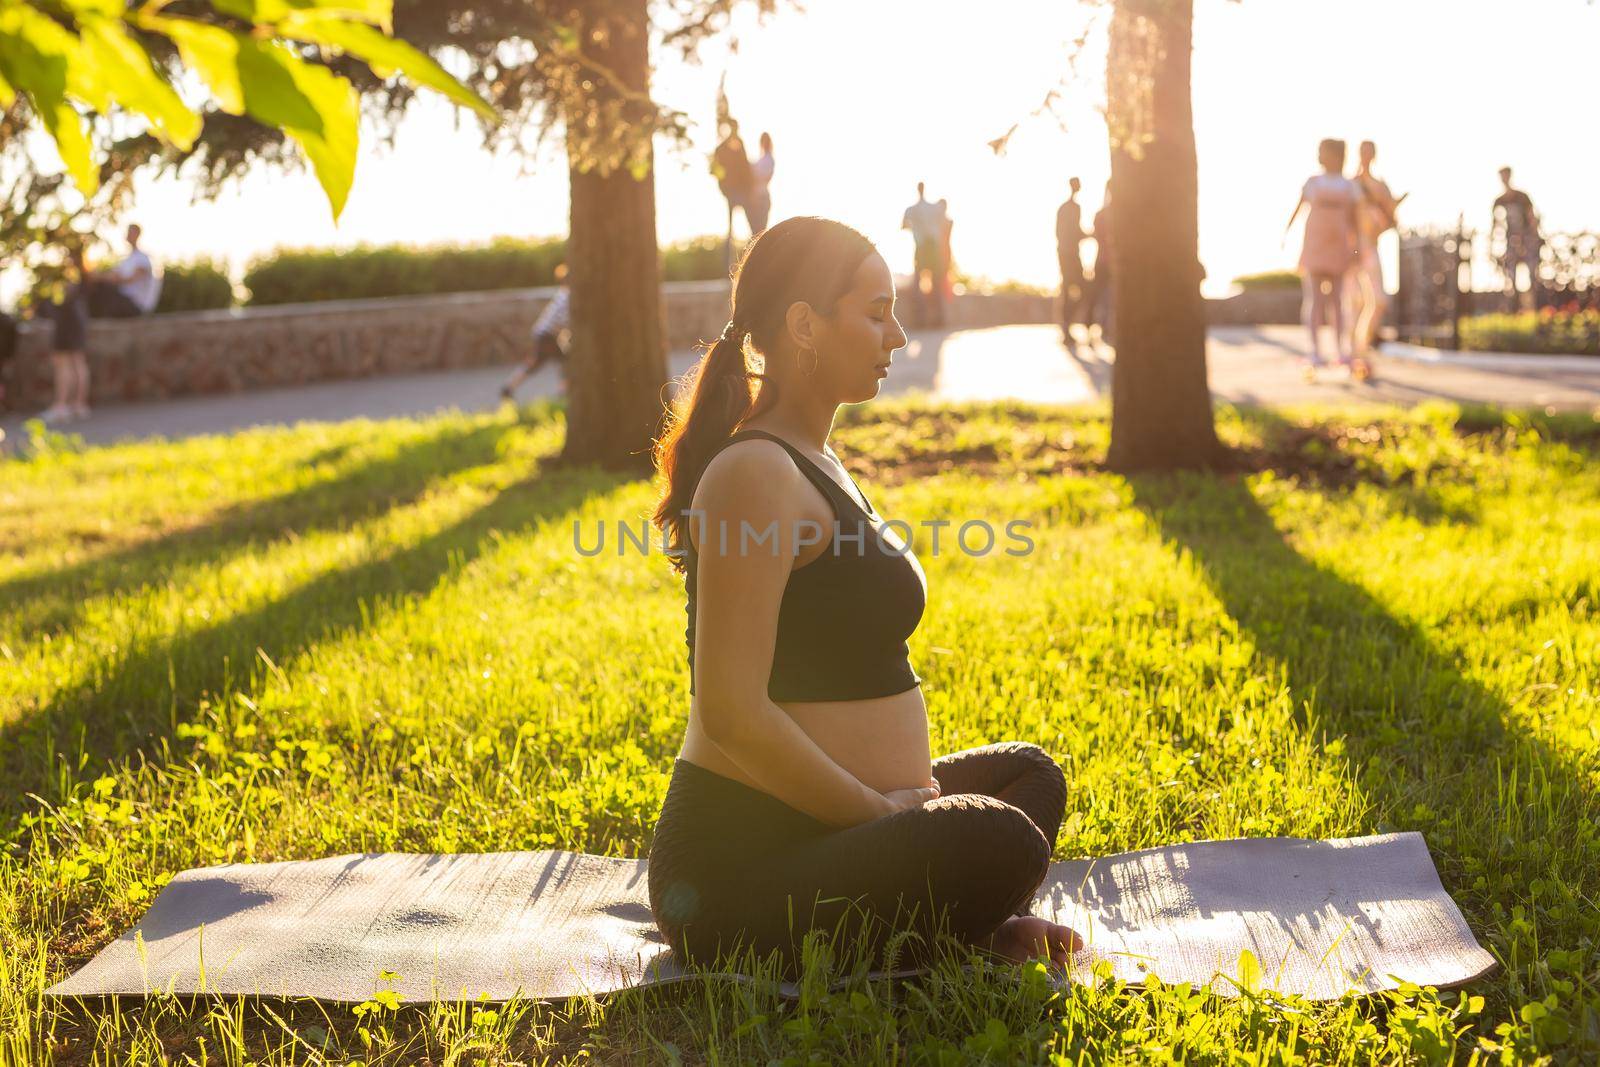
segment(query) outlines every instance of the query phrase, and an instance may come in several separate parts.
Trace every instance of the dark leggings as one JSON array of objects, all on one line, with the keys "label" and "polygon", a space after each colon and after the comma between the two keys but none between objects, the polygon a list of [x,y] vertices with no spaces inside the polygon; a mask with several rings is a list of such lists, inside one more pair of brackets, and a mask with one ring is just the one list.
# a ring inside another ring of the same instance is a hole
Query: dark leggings
[{"label": "dark leggings", "polygon": [[905,942],[901,959],[916,960],[932,946],[935,931],[971,945],[985,940],[1010,916],[1027,914],[1034,893],[1044,878],[1065,807],[1066,783],[1060,767],[1038,746],[1013,741],[962,751],[934,761],[942,796],[928,804],[845,829],[830,827],[762,791],[678,759],[648,857],[649,897],[657,925],[670,944],[693,961],[709,963],[720,953],[752,948],[762,958],[776,951],[791,973],[804,932],[818,927],[865,948],[880,963],[891,931],[908,930],[923,936]]}]

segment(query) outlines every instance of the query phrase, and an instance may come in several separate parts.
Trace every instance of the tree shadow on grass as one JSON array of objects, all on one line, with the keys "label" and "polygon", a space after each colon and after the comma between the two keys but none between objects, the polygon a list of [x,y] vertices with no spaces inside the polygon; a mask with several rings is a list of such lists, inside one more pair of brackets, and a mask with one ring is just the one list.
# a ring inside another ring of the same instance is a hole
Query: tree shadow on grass
[{"label": "tree shadow on grass", "polygon": [[179,724],[192,718],[201,698],[246,681],[260,666],[260,652],[282,666],[304,651],[347,630],[369,627],[375,599],[426,596],[455,569],[479,557],[496,536],[522,530],[576,511],[591,496],[612,491],[629,479],[596,469],[553,467],[498,492],[491,501],[412,545],[353,566],[331,570],[267,604],[204,627],[161,636],[133,647],[102,674],[61,690],[47,707],[0,727],[0,816],[13,816],[28,791],[48,795],[58,777],[56,760],[66,758],[80,779],[110,765],[157,751]]},{"label": "tree shadow on grass", "polygon": [[409,443],[390,455],[287,493],[226,507],[202,523],[63,567],[0,583],[0,604],[5,604],[13,626],[22,632],[42,635],[64,632],[78,620],[90,600],[169,580],[174,569],[210,565],[249,542],[334,529],[413,502],[438,482],[458,472],[495,461],[500,440],[513,428],[508,422],[450,430]]},{"label": "tree shadow on grass", "polygon": [[[1468,677],[1460,663],[1419,625],[1397,617],[1367,591],[1297,552],[1242,479],[1187,476],[1130,478],[1134,499],[1169,544],[1188,553],[1219,600],[1264,658],[1282,666],[1297,703],[1311,702],[1317,724],[1330,736],[1345,736],[1360,788],[1376,803],[1379,827],[1423,831],[1445,882],[1480,932],[1499,919],[1494,905],[1525,901],[1526,887],[1540,879],[1558,879],[1576,900],[1600,894],[1599,866],[1585,846],[1584,826],[1597,814],[1593,787],[1577,758],[1554,748],[1519,721],[1504,698]],[[1579,940],[1576,924],[1544,930],[1551,948]],[[1480,873],[1487,884],[1474,891]]]}]

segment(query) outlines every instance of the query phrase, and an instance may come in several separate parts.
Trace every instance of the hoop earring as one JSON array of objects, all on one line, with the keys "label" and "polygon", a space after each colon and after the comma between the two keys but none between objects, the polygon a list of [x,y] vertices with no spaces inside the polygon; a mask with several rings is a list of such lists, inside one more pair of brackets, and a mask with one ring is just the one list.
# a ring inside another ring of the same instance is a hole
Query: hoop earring
[{"label": "hoop earring", "polygon": [[803,374],[808,377],[814,376],[820,364],[820,356],[814,348],[809,350],[814,357],[812,366],[810,370],[803,370]]}]

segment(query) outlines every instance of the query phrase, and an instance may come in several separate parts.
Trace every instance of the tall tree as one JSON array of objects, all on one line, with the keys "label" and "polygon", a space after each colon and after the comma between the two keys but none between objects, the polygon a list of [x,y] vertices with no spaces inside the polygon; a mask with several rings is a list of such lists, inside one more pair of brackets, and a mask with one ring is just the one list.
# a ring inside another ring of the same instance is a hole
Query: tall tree
[{"label": "tall tree", "polygon": [[624,134],[650,121],[656,111],[649,95],[649,21],[645,0],[595,0],[569,13],[578,32],[582,59],[614,77],[569,101],[566,122],[570,184],[569,252],[573,339],[564,461],[591,462],[610,469],[648,473],[652,463],[650,446],[663,413],[662,392],[667,376],[657,243],[652,142]]},{"label": "tall tree", "polygon": [[1198,256],[1197,160],[1191,100],[1193,0],[1114,0],[1107,64],[1107,113],[1111,136],[1111,247],[1114,282],[1115,361],[1112,378],[1112,427],[1108,465],[1123,471],[1210,467],[1221,459],[1207,378],[1205,305],[1199,288],[1203,273]]}]

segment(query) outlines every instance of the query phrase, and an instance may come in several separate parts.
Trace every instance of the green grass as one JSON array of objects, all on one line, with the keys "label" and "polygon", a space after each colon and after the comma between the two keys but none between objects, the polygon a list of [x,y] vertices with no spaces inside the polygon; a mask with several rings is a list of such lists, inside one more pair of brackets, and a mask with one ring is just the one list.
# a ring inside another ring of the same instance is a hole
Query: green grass
[{"label": "green grass", "polygon": [[128,927],[172,874],[192,866],[382,850],[453,851],[564,848],[631,857],[645,852],[688,711],[681,583],[661,556],[579,556],[572,521],[639,522],[653,504],[648,483],[545,465],[561,443],[560,410],[270,430],[0,462],[0,1063],[1066,1062],[1174,1058],[1195,1062],[1593,1061],[1600,1054],[1597,652],[1600,648],[1600,426],[1586,417],[1522,418],[1433,406],[1403,413],[1223,411],[1222,430],[1253,474],[1126,479],[1101,472],[1103,415],[1000,404],[953,409],[888,402],[847,411],[834,442],[885,515],[1033,520],[1030,556],[933,556],[918,533],[931,602],[911,649],[925,681],[936,752],[1012,737],[1041,743],[1067,767],[1072,790],[1059,858],[1242,835],[1338,836],[1407,829],[1423,831],[1446,884],[1504,970],[1462,994],[1421,991],[1328,1005],[1182,989],[1049,986],[1036,970],[943,968],[923,982],[889,988],[818,957],[799,1005],[724,982],[569,1004],[336,1006],[165,998],[78,1007],[45,1001],[39,993]]}]

